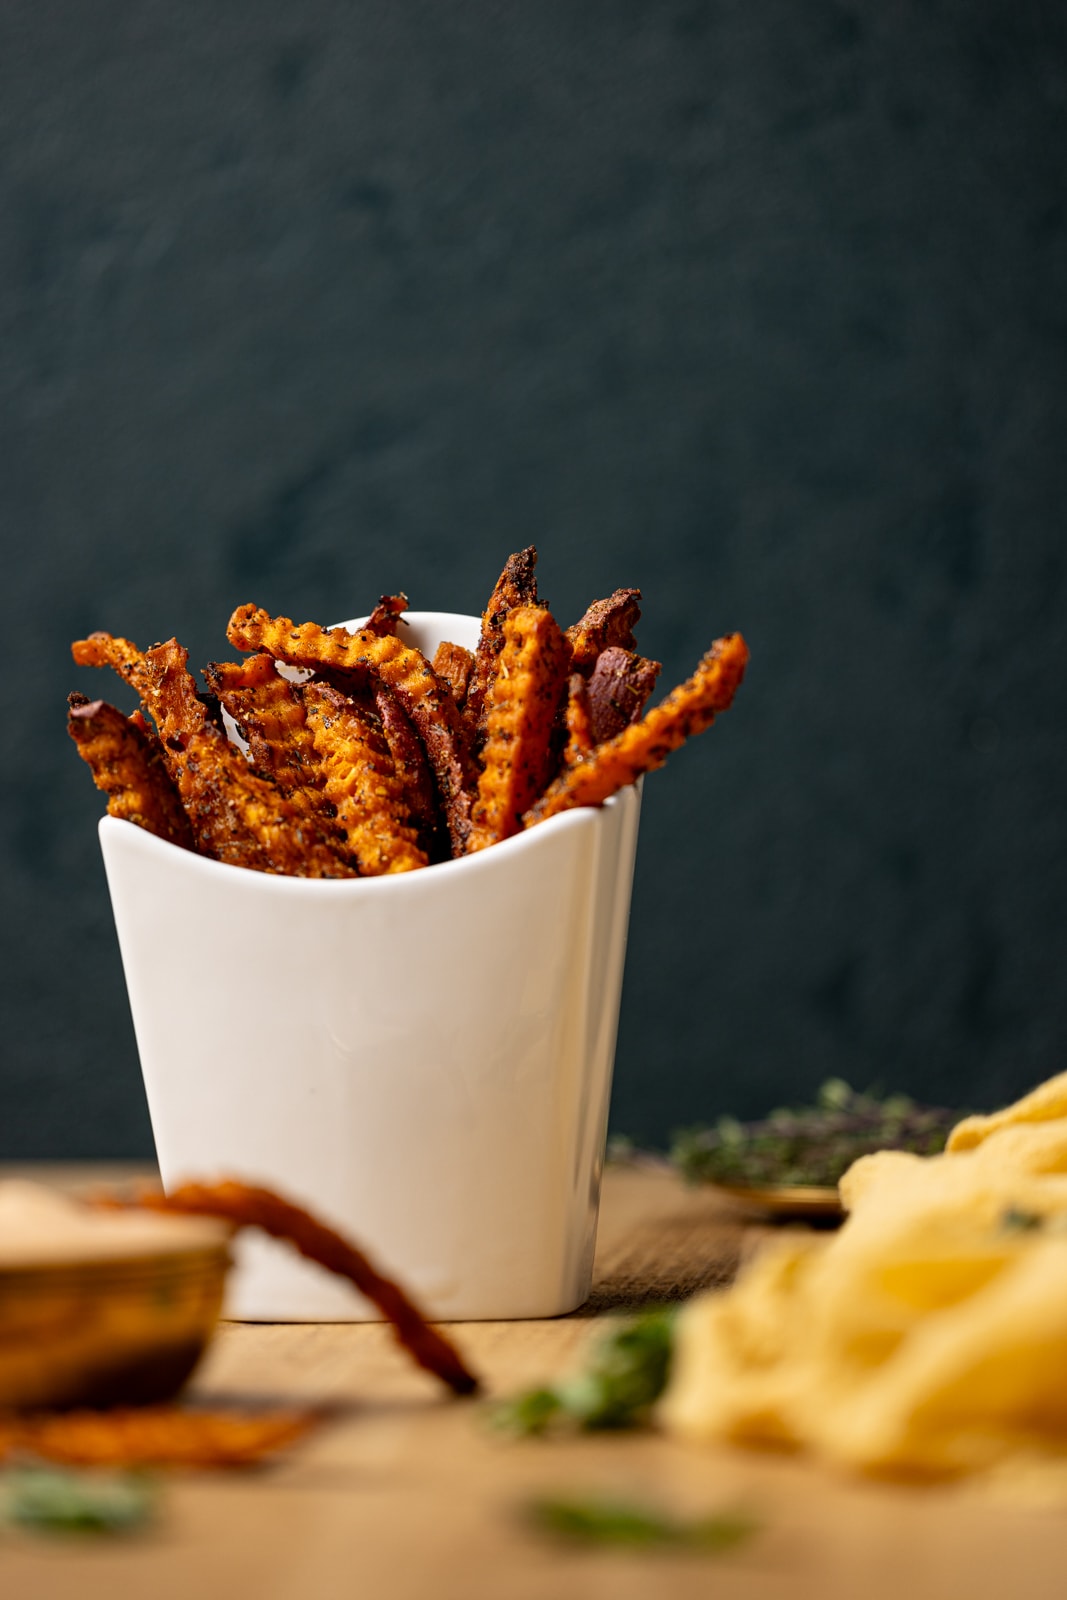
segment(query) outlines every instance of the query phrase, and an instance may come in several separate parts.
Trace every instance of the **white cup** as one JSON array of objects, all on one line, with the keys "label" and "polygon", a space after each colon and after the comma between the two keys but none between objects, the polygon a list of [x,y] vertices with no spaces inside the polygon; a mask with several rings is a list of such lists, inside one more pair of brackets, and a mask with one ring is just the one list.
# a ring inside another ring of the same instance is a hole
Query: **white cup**
[{"label": "white cup", "polygon": [[[476,855],[389,877],[325,881],[262,874],[198,857],[119,819],[101,820],[101,842],[161,1173],[168,1190],[186,1178],[234,1177],[276,1188],[350,1235],[438,1319],[529,1318],[561,1314],[582,1303],[589,1291],[640,802],[636,786],[594,809],[573,809]],[[345,1285],[274,1241],[250,1234],[240,1240],[226,1314],[246,1320],[365,1320],[378,1313]],[[481,619],[440,613],[410,613],[404,637],[431,655],[443,638],[474,648]]]}]

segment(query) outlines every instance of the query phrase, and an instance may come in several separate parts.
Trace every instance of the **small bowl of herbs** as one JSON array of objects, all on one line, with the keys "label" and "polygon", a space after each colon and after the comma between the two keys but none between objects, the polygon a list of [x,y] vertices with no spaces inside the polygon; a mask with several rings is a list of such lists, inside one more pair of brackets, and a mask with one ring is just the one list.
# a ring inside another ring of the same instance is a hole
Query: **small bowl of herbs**
[{"label": "small bowl of herbs", "polygon": [[782,1216],[832,1220],[841,1215],[837,1186],[842,1175],[859,1157],[889,1148],[926,1156],[939,1154],[962,1112],[919,1104],[906,1095],[855,1091],[840,1078],[824,1082],[813,1106],[777,1109],[759,1121],[745,1122],[722,1115],[714,1125],[690,1128],[675,1135],[669,1159],[689,1184],[711,1184],[760,1209]]}]

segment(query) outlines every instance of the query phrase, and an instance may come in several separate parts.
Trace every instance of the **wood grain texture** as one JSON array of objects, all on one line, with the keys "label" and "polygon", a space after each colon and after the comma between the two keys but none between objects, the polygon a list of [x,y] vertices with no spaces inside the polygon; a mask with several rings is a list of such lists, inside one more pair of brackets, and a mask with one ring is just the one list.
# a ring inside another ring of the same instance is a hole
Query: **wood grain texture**
[{"label": "wood grain texture", "polygon": [[[512,1443],[489,1432],[476,1405],[441,1399],[432,1380],[404,1363],[381,1324],[223,1325],[196,1388],[213,1400],[333,1401],[338,1419],[271,1469],[247,1475],[177,1474],[167,1480],[161,1525],[145,1537],[90,1547],[6,1535],[0,1550],[0,1590],[25,1600],[199,1599],[248,1595],[263,1600],[375,1593],[387,1600],[658,1600],[713,1595],[731,1600],[935,1600],[958,1595],[969,1600],[1045,1600],[1062,1590],[1063,1514],[1001,1504],[968,1489],[910,1489],[834,1478],[799,1459],[679,1445],[654,1433]],[[668,1173],[626,1169],[607,1172],[592,1303],[574,1316],[550,1321],[456,1325],[454,1335],[496,1396],[564,1371],[579,1357],[596,1307],[667,1298],[723,1276],[763,1230],[707,1192],[683,1190]],[[525,1529],[520,1507],[532,1495],[566,1492],[624,1495],[687,1515],[740,1505],[760,1519],[761,1533],[728,1557],[562,1549]],[[76,1167],[40,1171],[74,1188],[98,1187],[100,1174]]]}]

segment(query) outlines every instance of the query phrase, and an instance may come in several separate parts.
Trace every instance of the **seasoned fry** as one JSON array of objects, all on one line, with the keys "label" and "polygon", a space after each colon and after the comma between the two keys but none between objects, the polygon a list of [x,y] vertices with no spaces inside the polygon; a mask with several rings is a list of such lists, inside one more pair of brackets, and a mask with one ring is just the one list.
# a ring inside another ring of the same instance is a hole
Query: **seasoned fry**
[{"label": "seasoned fry", "polygon": [[526,813],[522,825],[531,826],[574,806],[600,804],[617,790],[664,763],[668,754],[690,737],[711,725],[716,714],[728,709],[741,682],[749,653],[742,636],[735,633],[715,642],[692,677],[669,694],[640,721],[628,727],[581,762],[567,769]]},{"label": "seasoned fry", "polygon": [[549,610],[527,605],[510,611],[503,624],[503,642],[487,698],[487,731],[483,767],[467,850],[478,851],[519,831],[522,814],[544,789],[556,762],[553,735],[567,681],[570,650]]},{"label": "seasoned fry", "polygon": [[226,1179],[216,1184],[186,1183],[165,1196],[151,1189],[138,1196],[138,1203],[154,1209],[224,1218],[239,1226],[256,1226],[273,1237],[287,1241],[303,1256],[351,1282],[359,1292],[374,1303],[393,1326],[395,1336],[417,1362],[459,1394],[472,1394],[480,1385],[446,1337],[431,1325],[399,1286],[383,1276],[354,1245],[306,1211],[265,1189]]},{"label": "seasoned fry", "polygon": [[204,669],[204,676],[246,740],[252,762],[259,772],[271,778],[300,813],[314,820],[328,836],[334,809],[323,792],[320,762],[306,719],[304,702],[294,685],[279,674],[273,658],[265,651],[243,663],[209,663]]},{"label": "seasoned fry", "polygon": [[340,628],[326,630],[311,622],[297,626],[288,618],[275,618],[249,604],[235,610],[227,630],[231,643],[242,650],[267,650],[277,658],[301,666],[377,674],[392,690],[423,740],[445,811],[446,821],[454,854],[462,854],[469,831],[475,776],[466,730],[448,687],[438,679],[423,655],[390,636],[382,637],[364,630],[351,634]]},{"label": "seasoned fry", "polygon": [[476,745],[484,738],[486,709],[485,702],[497,659],[503,646],[503,625],[508,612],[520,606],[535,605],[538,600],[536,577],[534,571],[537,560],[536,547],[530,546],[509,557],[491,595],[482,619],[481,633],[469,682],[464,710],[467,722],[475,735]]},{"label": "seasoned fry", "polygon": [[396,774],[384,734],[359,707],[333,687],[313,680],[303,687],[308,736],[312,739],[326,796],[334,805],[350,851],[364,876],[375,876],[411,870],[427,864],[427,856],[418,846],[416,833],[406,804],[404,784]]},{"label": "seasoned fry", "polygon": [[108,795],[108,814],[134,823],[161,838],[190,850],[195,848],[193,834],[176,789],[168,773],[158,741],[150,731],[142,716],[127,719],[119,710],[101,700],[89,701],[84,695],[72,694],[69,698],[68,730],[97,787]]},{"label": "seasoned fry", "polygon": [[264,871],[309,877],[347,877],[355,873],[333,846],[321,837],[272,784],[254,774],[238,750],[211,721],[186,667],[187,651],[173,640],[142,653],[128,641],[97,634],[74,645],[75,660],[82,664],[113,665],[137,687],[157,724],[170,776],[175,783],[200,853],[228,863]]},{"label": "seasoned fry", "polygon": [[438,647],[432,662],[434,672],[449,685],[457,705],[462,707],[465,702],[471,677],[476,662],[473,653],[461,646],[444,640]]},{"label": "seasoned fry", "polygon": [[404,593],[393,595],[383,595],[367,620],[364,629],[380,636],[397,636],[399,623],[402,613],[408,608],[408,598]]},{"label": "seasoned fry", "polygon": [[592,731],[586,681],[582,675],[576,672],[570,675],[565,716],[567,739],[563,757],[564,767],[570,767],[583,760],[592,753],[596,743]]},{"label": "seasoned fry", "polygon": [[638,588],[617,589],[611,596],[593,603],[579,621],[565,631],[571,645],[573,666],[586,674],[592,670],[600,653],[605,649],[615,646],[631,651],[637,650],[633,630],[641,614],[640,608],[641,592]]},{"label": "seasoned fry", "polygon": [[387,743],[396,775],[403,785],[406,805],[417,834],[418,844],[430,860],[447,859],[450,853],[450,842],[440,820],[435,786],[424,746],[396,695],[381,679],[375,679],[371,691],[371,698]]},{"label": "seasoned fry", "polygon": [[619,646],[611,646],[600,652],[588,681],[588,699],[592,737],[596,745],[615,736],[640,716],[654,688],[661,669],[661,664],[641,657]]},{"label": "seasoned fry", "polygon": [[249,1466],[290,1445],[323,1420],[323,1411],[287,1409],[261,1412],[213,1411],[167,1405],[90,1411],[9,1415],[0,1420],[0,1462],[19,1452],[64,1464],[95,1467],[163,1467],[218,1468]]}]

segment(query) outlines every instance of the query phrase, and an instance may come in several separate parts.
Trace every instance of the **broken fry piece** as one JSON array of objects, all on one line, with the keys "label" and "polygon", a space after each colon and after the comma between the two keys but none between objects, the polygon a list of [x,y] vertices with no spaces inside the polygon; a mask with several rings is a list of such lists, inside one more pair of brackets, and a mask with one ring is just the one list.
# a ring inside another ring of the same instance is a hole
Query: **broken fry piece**
[{"label": "broken fry piece", "polygon": [[340,627],[329,631],[312,622],[296,625],[288,618],[275,618],[250,604],[235,610],[227,630],[231,643],[243,650],[266,650],[280,660],[312,668],[324,667],[351,673],[377,674],[394,693],[423,741],[445,811],[446,821],[454,855],[462,852],[470,829],[470,815],[476,779],[466,730],[447,685],[437,678],[425,656],[391,636],[381,637],[366,630],[350,633]]},{"label": "broken fry piece", "polygon": [[224,1218],[237,1226],[256,1226],[271,1236],[289,1242],[301,1255],[351,1282],[358,1291],[374,1303],[393,1326],[395,1336],[417,1362],[459,1394],[473,1394],[479,1383],[445,1336],[432,1326],[400,1287],[380,1273],[357,1247],[306,1211],[269,1190],[226,1179],[216,1184],[187,1183],[165,1196],[154,1190],[145,1191],[136,1202],[152,1209]]},{"label": "broken fry piece", "polygon": [[607,598],[594,602],[579,621],[565,631],[571,647],[574,669],[587,674],[594,668],[597,658],[603,650],[615,646],[631,651],[637,650],[633,630],[640,617],[641,590],[634,588],[616,590]]},{"label": "broken fry piece", "polygon": [[87,1411],[9,1415],[0,1420],[0,1463],[10,1455],[26,1453],[61,1464],[94,1467],[150,1467],[222,1468],[249,1466],[295,1442],[324,1418],[322,1411],[289,1409],[259,1412],[215,1411],[166,1405]]},{"label": "broken fry piece", "polygon": [[403,592],[393,595],[382,595],[364,626],[366,630],[382,636],[397,636],[399,622],[403,612],[408,608],[408,598]]},{"label": "broken fry piece", "polygon": [[333,805],[348,847],[363,876],[376,876],[411,870],[428,864],[425,852],[420,849],[406,800],[404,784],[396,773],[386,738],[365,712],[334,687],[312,680],[302,688],[308,732],[314,747],[326,796]]},{"label": "broken fry piece", "polygon": [[619,646],[609,646],[600,653],[588,679],[587,690],[591,730],[594,744],[599,744],[613,737],[639,718],[653,690],[661,669],[661,663],[649,660]]},{"label": "broken fry piece", "polygon": [[522,825],[530,826],[575,806],[600,804],[621,788],[663,764],[669,754],[689,738],[710,726],[717,714],[728,709],[741,682],[749,652],[741,635],[733,634],[715,642],[692,677],[669,694],[642,719],[595,749],[591,756],[566,770],[525,814]]},{"label": "broken fry piece", "polygon": [[438,647],[432,662],[434,672],[449,685],[457,705],[462,707],[465,702],[471,677],[476,662],[472,652],[457,644],[443,641]]},{"label": "broken fry piece", "polygon": [[159,743],[137,712],[129,720],[121,711],[101,700],[89,701],[84,695],[72,694],[69,698],[68,730],[97,787],[108,795],[108,814],[134,823],[161,838],[190,850],[195,848],[192,830],[175,786],[168,773]]},{"label": "broken fry piece", "polygon": [[537,606],[522,606],[508,612],[502,628],[503,641],[486,700],[486,739],[483,752],[484,765],[473,814],[468,851],[478,851],[519,831],[522,814],[543,790],[558,758],[553,746],[553,736],[568,676],[570,652],[568,644],[549,611]]}]

